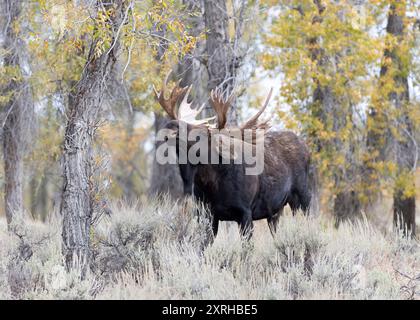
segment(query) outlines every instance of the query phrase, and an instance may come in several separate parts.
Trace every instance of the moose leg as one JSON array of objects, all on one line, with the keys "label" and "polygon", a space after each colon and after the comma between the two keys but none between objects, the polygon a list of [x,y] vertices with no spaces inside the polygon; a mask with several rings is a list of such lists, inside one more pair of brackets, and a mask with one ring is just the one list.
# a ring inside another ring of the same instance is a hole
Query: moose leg
[{"label": "moose leg", "polygon": [[218,219],[215,217],[213,217],[212,224],[213,237],[215,238],[218,232],[219,223],[219,219]]},{"label": "moose leg", "polygon": [[250,210],[243,210],[243,213],[242,218],[239,223],[240,230],[241,236],[247,240],[248,242],[251,238],[253,233],[253,227],[252,214]]},{"label": "moose leg", "polygon": [[293,217],[294,216],[295,216],[299,208],[299,198],[297,194],[296,193],[292,193],[288,198],[288,200],[287,201],[291,209]]},{"label": "moose leg", "polygon": [[311,199],[311,195],[308,191],[304,191],[299,194],[299,200],[300,206],[304,214],[307,215],[309,214],[309,211]]},{"label": "moose leg", "polygon": [[282,214],[283,212],[283,208],[282,208],[274,215],[268,218],[267,219],[268,224],[271,234],[274,239],[275,235],[277,228],[279,218]]},{"label": "moose leg", "polygon": [[309,186],[308,176],[302,176],[296,187],[297,203],[298,207],[303,211],[304,215],[308,215],[309,214],[309,210],[311,199],[312,191],[311,193],[311,189]]}]

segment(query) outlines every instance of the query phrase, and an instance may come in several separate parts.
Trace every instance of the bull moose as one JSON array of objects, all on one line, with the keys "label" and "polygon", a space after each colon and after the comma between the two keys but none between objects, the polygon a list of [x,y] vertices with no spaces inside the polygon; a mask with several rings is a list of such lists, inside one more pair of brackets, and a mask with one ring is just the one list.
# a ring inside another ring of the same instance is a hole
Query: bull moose
[{"label": "bull moose", "polygon": [[[222,94],[216,90],[211,92],[210,101],[216,115],[216,126],[210,124],[210,119],[196,119],[201,110],[192,108],[187,99],[192,86],[183,88],[177,84],[166,99],[168,74],[159,93],[154,87],[156,98],[171,119],[165,126],[176,139],[178,159],[180,150],[180,126],[184,125],[188,133],[195,129],[210,144],[214,137],[222,138],[222,148],[216,150],[222,159],[226,155],[222,152],[235,153],[234,147],[223,148],[223,144],[230,143],[233,138],[228,134],[221,134],[219,129],[237,130],[243,135],[246,129],[253,131],[264,129],[263,141],[264,145],[264,166],[262,172],[256,175],[246,175],[247,164],[222,161],[215,163],[208,161],[191,162],[188,158],[186,163],[179,163],[179,167],[184,186],[184,193],[192,195],[197,199],[208,205],[211,214],[213,235],[217,236],[219,221],[236,221],[239,225],[241,234],[249,239],[252,235],[253,227],[253,220],[266,219],[271,232],[274,235],[279,217],[282,213],[284,206],[288,203],[294,213],[299,209],[308,212],[311,196],[309,185],[309,171],[310,155],[306,145],[293,132],[269,130],[268,122],[258,122],[259,118],[267,106],[272,93],[272,89],[262,108],[252,117],[241,126],[233,127],[227,127],[227,115],[233,96],[223,100]],[[187,151],[192,147],[192,142],[186,141]],[[176,113],[176,104],[182,98]]]}]

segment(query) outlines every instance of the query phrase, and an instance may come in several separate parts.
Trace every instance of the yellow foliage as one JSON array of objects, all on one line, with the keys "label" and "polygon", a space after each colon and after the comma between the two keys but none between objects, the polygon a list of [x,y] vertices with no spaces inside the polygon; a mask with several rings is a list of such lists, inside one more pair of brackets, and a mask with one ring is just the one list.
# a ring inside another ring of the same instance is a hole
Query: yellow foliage
[{"label": "yellow foliage", "polygon": [[[365,140],[368,131],[378,135],[378,149],[387,142],[387,133],[391,132],[394,139],[402,139],[402,130],[393,123],[404,114],[408,114],[414,126],[419,126],[420,108],[411,104],[401,106],[399,110],[389,102],[390,93],[400,94],[405,88],[396,85],[394,79],[398,76],[407,76],[411,61],[410,51],[413,46],[412,34],[408,33],[404,39],[398,39],[388,34],[373,35],[370,29],[378,25],[389,10],[389,1],[379,0],[370,1],[362,6],[354,6],[351,2],[321,1],[325,7],[321,13],[313,0],[283,0],[278,2],[279,8],[278,15],[273,21],[270,33],[265,36],[265,43],[276,51],[265,51],[260,59],[266,69],[273,70],[280,67],[285,76],[284,82],[281,87],[281,93],[285,100],[291,107],[292,115],[286,117],[282,112],[279,116],[287,122],[287,118],[293,118],[303,130],[313,148],[313,158],[317,165],[324,184],[334,194],[343,189],[355,190],[360,193],[363,201],[363,191],[367,188],[381,188],[377,181],[384,182],[384,177],[395,177],[399,171],[397,165],[391,161],[378,161],[379,152],[375,150],[366,150]],[[359,168],[369,168],[372,181],[376,181],[373,185],[367,186],[354,180],[360,180]],[[315,93],[329,94],[333,101],[323,104],[313,99]],[[409,182],[412,178],[397,178],[406,188],[405,195],[413,191]],[[386,49],[400,58],[398,64],[391,58],[383,56]],[[387,74],[381,76],[372,74],[372,70],[378,70],[380,66],[387,69]],[[368,115],[366,120],[366,111],[374,111],[376,115],[374,122]],[[398,9],[404,15],[405,1],[398,4]],[[274,5],[273,1],[265,0],[265,4]],[[388,185],[393,180],[388,178]],[[370,103],[366,109],[366,102]]]},{"label": "yellow foliage", "polygon": [[147,136],[147,131],[143,128],[133,128],[132,131],[127,129],[124,125],[120,124],[107,124],[100,127],[97,132],[98,134],[98,138],[102,143],[102,144],[112,157],[113,161],[117,162],[119,161],[127,163],[134,158],[134,155],[138,152],[141,145],[144,141]]}]

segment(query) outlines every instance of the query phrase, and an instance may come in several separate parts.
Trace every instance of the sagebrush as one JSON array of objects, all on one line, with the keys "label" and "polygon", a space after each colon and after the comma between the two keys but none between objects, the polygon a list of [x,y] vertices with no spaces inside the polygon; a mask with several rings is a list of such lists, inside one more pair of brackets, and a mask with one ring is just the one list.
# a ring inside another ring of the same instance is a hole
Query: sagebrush
[{"label": "sagebrush", "polygon": [[[175,204],[167,198],[129,206],[119,203],[112,205],[112,214],[102,216],[92,228],[91,236],[92,248],[92,267],[85,279],[80,279],[78,270],[67,272],[64,266],[61,250],[61,227],[58,219],[53,219],[47,223],[29,222],[13,227],[13,232],[8,232],[5,221],[0,221],[0,299],[415,299],[419,299],[420,253],[418,242],[392,233],[385,235],[371,227],[366,220],[351,224],[342,224],[338,230],[322,217],[309,217],[287,214],[281,217],[276,235],[272,237],[265,222],[257,223],[255,237],[249,243],[241,240],[236,225],[225,224],[213,244],[209,244],[209,225],[206,210],[187,200]],[[200,218],[195,217],[198,210]]]}]

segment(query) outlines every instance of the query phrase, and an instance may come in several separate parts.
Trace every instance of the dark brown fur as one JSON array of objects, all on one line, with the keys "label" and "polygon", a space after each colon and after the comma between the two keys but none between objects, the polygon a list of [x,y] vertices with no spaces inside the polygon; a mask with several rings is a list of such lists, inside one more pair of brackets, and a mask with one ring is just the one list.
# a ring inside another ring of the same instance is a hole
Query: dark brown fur
[{"label": "dark brown fur", "polygon": [[[223,164],[219,157],[219,164],[198,163],[194,165],[190,161],[186,164],[179,164],[180,171],[184,186],[184,193],[193,194],[196,198],[209,206],[213,220],[213,235],[217,234],[219,220],[236,221],[240,226],[241,233],[250,238],[253,228],[253,220],[267,219],[271,232],[275,232],[277,221],[285,205],[289,204],[294,214],[300,207],[305,213],[308,209],[310,201],[309,180],[309,153],[304,143],[292,132],[266,131],[264,138],[264,168],[262,173],[258,175],[246,175],[247,164],[236,164],[232,161],[228,164]],[[185,93],[188,97],[189,89],[175,86],[169,98],[165,99],[165,92],[168,75],[162,85],[162,89],[159,93],[155,90],[156,98],[172,119],[165,127],[177,133],[179,147],[179,124],[181,120],[175,112],[176,103]],[[222,129],[226,127],[227,114],[233,95],[224,101],[221,92],[212,91],[210,99],[217,117],[217,128]],[[271,89],[262,108],[239,128],[243,139],[244,129],[267,129],[267,122],[259,123],[258,119],[267,106],[273,91]],[[202,138],[207,139],[211,146],[211,135],[215,134],[204,125],[198,126],[187,123],[187,131],[194,129],[200,129],[203,134]],[[185,97],[178,110],[191,109]],[[228,136],[222,135],[223,140]]]},{"label": "dark brown fur", "polygon": [[[306,213],[311,199],[308,180],[310,156],[307,147],[294,133],[286,131],[268,131],[265,136],[264,171],[259,175],[245,175],[246,164],[217,164],[179,165],[184,184],[184,193],[193,194],[199,200],[208,205],[212,214],[213,222],[213,234],[217,234],[219,221],[235,221],[240,225],[241,233],[250,237],[253,227],[252,220],[267,219],[271,232],[275,232],[277,220],[286,204],[290,206],[294,214],[300,208]],[[174,124],[170,127],[174,129]]]}]

